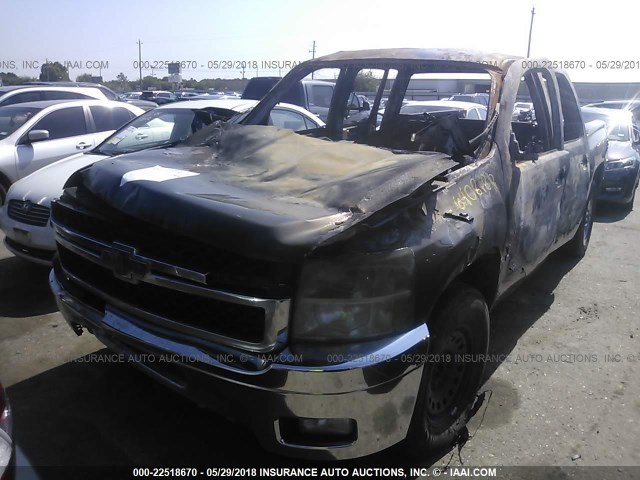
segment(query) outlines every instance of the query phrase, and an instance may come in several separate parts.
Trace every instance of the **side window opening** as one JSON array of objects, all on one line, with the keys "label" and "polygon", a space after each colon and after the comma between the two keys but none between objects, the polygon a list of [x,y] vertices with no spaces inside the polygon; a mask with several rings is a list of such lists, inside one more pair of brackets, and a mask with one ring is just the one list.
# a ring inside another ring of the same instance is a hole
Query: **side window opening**
[{"label": "side window opening", "polygon": [[558,148],[561,140],[558,126],[560,125],[559,110],[553,109],[551,105],[557,105],[555,82],[549,71],[545,70],[529,70],[523,75],[519,88],[512,118],[512,139],[511,152],[515,159],[536,158],[537,154]]},{"label": "side window opening", "polygon": [[295,131],[306,130],[305,118],[299,113],[283,109],[276,108],[272,110],[268,124]]},{"label": "side window opening", "polygon": [[3,106],[41,100],[40,92],[22,92],[24,93],[19,93],[9,97],[5,99],[2,103]]},{"label": "side window opening", "polygon": [[558,84],[563,120],[564,118],[564,126],[563,130],[565,142],[581,138],[583,134],[583,127],[579,108],[577,104],[576,99],[570,84],[566,77],[561,74],[556,74],[556,79]]},{"label": "side window opening", "polygon": [[380,129],[382,117],[381,109],[383,111],[382,101],[385,91],[388,92],[391,84],[398,74],[396,69],[375,69],[365,68],[355,70],[351,72],[352,81],[349,87],[349,93],[345,103],[341,104],[342,118],[343,138],[360,143],[375,144],[377,133]]},{"label": "side window opening", "polygon": [[100,132],[112,130],[116,130],[126,123],[131,119],[130,113],[127,109],[119,107],[89,106],[97,132]]},{"label": "side window opening", "polygon": [[33,128],[33,130],[45,130],[49,131],[49,140],[71,137],[86,134],[87,132],[85,117],[83,107],[69,107],[54,111],[50,113],[40,120]]},{"label": "side window opening", "polygon": [[[475,82],[492,82],[489,73],[472,74],[468,80],[458,72],[450,72],[446,73],[429,71],[428,67],[417,66],[412,68],[400,69],[394,81],[381,124],[380,130],[373,135],[375,145],[394,149],[410,151],[435,151],[447,154],[460,163],[465,163],[475,156],[482,144],[483,134],[487,125],[486,110],[477,103],[462,100],[450,101],[444,100],[437,86],[461,85],[468,82],[464,89],[471,88]],[[467,95],[465,99],[474,98]]]},{"label": "side window opening", "polygon": [[312,84],[310,89],[308,89],[309,93],[309,105],[313,106],[329,108],[331,104],[331,100],[333,95],[334,87],[331,85],[326,85]]},{"label": "side window opening", "polygon": [[74,99],[89,99],[93,97],[80,93],[76,92],[60,91],[42,91],[42,100],[51,100]]}]

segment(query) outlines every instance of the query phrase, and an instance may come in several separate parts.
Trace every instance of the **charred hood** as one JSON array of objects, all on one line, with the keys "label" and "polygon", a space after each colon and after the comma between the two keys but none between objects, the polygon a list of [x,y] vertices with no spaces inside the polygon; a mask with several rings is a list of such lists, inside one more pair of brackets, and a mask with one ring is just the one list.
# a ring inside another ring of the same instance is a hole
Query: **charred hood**
[{"label": "charred hood", "polygon": [[80,182],[91,192],[111,206],[130,216],[215,246],[249,256],[280,260],[290,260],[304,255],[321,243],[410,195],[431,180],[456,165],[447,155],[436,153],[399,153],[349,142],[334,142],[302,136],[291,131],[273,127],[226,124],[194,134],[189,143],[176,148],[144,151],[101,161],[78,173],[72,183]]}]

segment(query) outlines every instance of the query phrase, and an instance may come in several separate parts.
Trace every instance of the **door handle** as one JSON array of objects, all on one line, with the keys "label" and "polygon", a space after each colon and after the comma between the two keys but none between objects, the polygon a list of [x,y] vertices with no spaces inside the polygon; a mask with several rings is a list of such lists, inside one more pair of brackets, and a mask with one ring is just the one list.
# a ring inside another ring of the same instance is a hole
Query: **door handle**
[{"label": "door handle", "polygon": [[87,149],[88,148],[92,146],[92,144],[84,142],[81,142],[76,145],[76,149],[81,150]]},{"label": "door handle", "polygon": [[567,171],[566,167],[563,166],[560,171],[556,179],[556,184],[558,185],[562,184],[565,179],[567,175]]},{"label": "door handle", "polygon": [[146,134],[136,134],[135,138],[138,140],[140,140],[148,138],[148,135]]},{"label": "door handle", "polygon": [[583,155],[583,158],[582,156],[581,162],[583,166],[587,166],[588,164],[588,159],[587,155]]}]

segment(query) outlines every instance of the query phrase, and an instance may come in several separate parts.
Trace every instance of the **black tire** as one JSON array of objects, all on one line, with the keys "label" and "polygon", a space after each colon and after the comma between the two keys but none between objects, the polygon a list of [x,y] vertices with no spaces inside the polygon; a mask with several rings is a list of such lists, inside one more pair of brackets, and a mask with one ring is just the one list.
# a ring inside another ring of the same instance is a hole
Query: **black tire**
[{"label": "black tire", "polygon": [[7,193],[7,189],[0,180],[0,207],[2,207],[4,205]]},{"label": "black tire", "polygon": [[565,250],[568,255],[577,258],[582,258],[586,253],[589,243],[591,235],[593,223],[593,217],[595,201],[595,197],[593,191],[589,197],[589,198],[579,227],[574,236],[566,245]]},{"label": "black tire", "polygon": [[[407,439],[409,455],[422,458],[431,453],[452,446],[465,427],[472,414],[472,410],[478,390],[481,386],[489,342],[489,313],[485,299],[479,291],[464,284],[455,284],[443,297],[436,308],[435,314],[429,322],[431,335],[429,354],[429,362],[425,364],[420,389]],[[444,358],[450,358],[450,362],[440,361]]]},{"label": "black tire", "polygon": [[631,198],[629,202],[625,203],[623,207],[623,210],[627,212],[631,212],[633,209],[635,198],[637,186],[637,182],[634,188],[633,193]]}]

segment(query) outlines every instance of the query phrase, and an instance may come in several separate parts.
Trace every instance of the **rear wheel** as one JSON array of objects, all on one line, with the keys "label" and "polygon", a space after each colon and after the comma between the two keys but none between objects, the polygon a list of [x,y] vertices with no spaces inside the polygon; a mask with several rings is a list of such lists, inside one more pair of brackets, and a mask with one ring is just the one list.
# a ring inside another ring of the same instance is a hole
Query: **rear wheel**
[{"label": "rear wheel", "polygon": [[486,355],[488,351],[489,339],[489,315],[488,308],[483,296],[475,289],[463,284],[456,284],[444,295],[430,324],[431,335],[429,355],[429,362],[425,365],[419,393],[408,438],[410,452],[415,456],[423,457],[430,452],[452,446],[470,418],[477,392],[482,382]]},{"label": "rear wheel", "polygon": [[566,244],[566,251],[569,255],[580,258],[584,256],[588,247],[592,230],[593,220],[593,215],[595,200],[593,192],[589,197],[587,204],[580,226],[572,239]]}]

